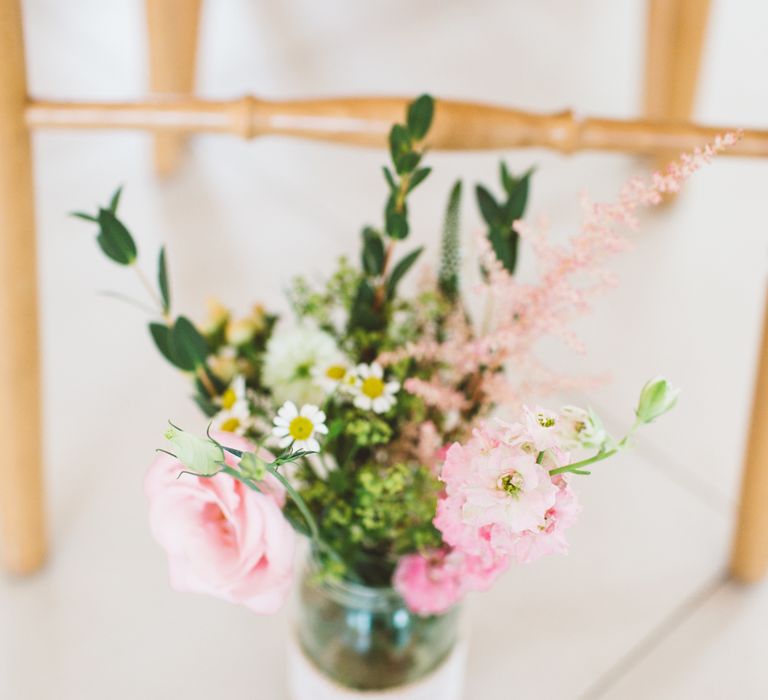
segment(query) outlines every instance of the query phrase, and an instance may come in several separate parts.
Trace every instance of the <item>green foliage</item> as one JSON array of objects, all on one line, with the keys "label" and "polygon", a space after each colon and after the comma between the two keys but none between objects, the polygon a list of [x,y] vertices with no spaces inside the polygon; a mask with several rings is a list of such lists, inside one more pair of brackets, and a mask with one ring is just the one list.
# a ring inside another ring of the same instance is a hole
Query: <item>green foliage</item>
[{"label": "green foliage", "polygon": [[104,253],[115,262],[122,265],[132,265],[137,259],[137,248],[131,235],[124,225],[110,209],[100,209],[98,215],[99,232],[97,236],[97,242]]},{"label": "green foliage", "polygon": [[362,263],[364,278],[360,280],[349,311],[348,333],[360,339],[363,334],[379,332],[386,328],[391,312],[390,304],[394,300],[399,283],[421,253],[420,248],[403,257],[389,272],[389,266],[393,242],[406,239],[410,232],[407,199],[409,194],[428,177],[431,171],[428,167],[418,168],[424,153],[417,146],[426,136],[432,122],[434,111],[434,100],[428,95],[423,95],[408,105],[405,123],[394,124],[389,133],[389,148],[392,167],[384,166],[383,173],[388,186],[388,192],[384,210],[384,234],[390,241],[386,250],[381,233],[370,227],[363,229]]},{"label": "green foliage", "polygon": [[363,270],[367,275],[374,276],[381,274],[384,264],[385,254],[383,241],[379,232],[369,227],[365,227],[362,232],[363,242],[363,249],[361,258]]},{"label": "green foliage", "polygon": [[441,250],[440,264],[438,276],[438,285],[443,294],[451,301],[455,301],[458,297],[460,286],[459,280],[460,262],[459,218],[462,187],[462,183],[459,179],[453,186],[450,193],[444,219]]},{"label": "green foliage", "polygon": [[165,248],[161,247],[158,259],[158,286],[160,293],[163,313],[167,315],[170,311],[170,292],[169,288],[167,268]]},{"label": "green foliage", "polygon": [[477,185],[475,190],[478,207],[487,227],[488,238],[498,259],[509,273],[513,274],[516,269],[519,240],[519,235],[513,229],[513,223],[524,216],[528,198],[532,169],[517,178],[510,174],[506,164],[502,162],[500,166],[500,178],[505,198],[497,201],[491,193],[482,185]]},{"label": "green foliage", "polygon": [[[317,519],[321,537],[332,548],[340,554],[348,569],[369,585],[389,585],[396,558],[406,553],[440,547],[441,537],[432,522],[441,485],[427,468],[407,463],[385,466],[369,463],[352,473],[337,470],[330,473],[328,480],[317,480],[309,468],[300,469],[299,477],[304,483],[299,493]],[[285,507],[289,515],[294,511],[294,506],[290,503]]]},{"label": "green foliage", "polygon": [[395,265],[387,281],[386,289],[388,299],[393,299],[396,293],[397,287],[402,279],[414,264],[423,251],[423,247],[419,247],[406,255]]}]

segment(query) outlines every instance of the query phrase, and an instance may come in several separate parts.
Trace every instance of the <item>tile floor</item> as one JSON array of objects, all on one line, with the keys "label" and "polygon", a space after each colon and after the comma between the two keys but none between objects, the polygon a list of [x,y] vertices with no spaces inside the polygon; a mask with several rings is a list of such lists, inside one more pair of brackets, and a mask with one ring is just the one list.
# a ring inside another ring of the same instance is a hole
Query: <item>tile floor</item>
[{"label": "tile floor", "polygon": [[[180,176],[163,184],[152,177],[147,137],[131,134],[45,133],[35,140],[46,395],[46,439],[53,553],[47,570],[27,581],[0,578],[0,698],[11,700],[84,700],[90,698],[283,698],[282,647],[288,614],[262,619],[216,601],[169,591],[163,557],[148,536],[141,485],[143,470],[169,415],[188,426],[201,424],[186,397],[186,386],[154,355],[138,311],[98,295],[99,290],[133,291],[133,281],[100,259],[88,228],[64,215],[103,200],[118,182],[126,185],[123,211],[145,252],[167,241],[177,304],[194,315],[210,292],[243,309],[255,298],[280,306],[285,265],[327,265],[341,252],[355,250],[358,227],[379,215],[381,153],[275,140],[246,143],[212,136],[196,140]],[[638,449],[580,486],[586,512],[573,535],[571,555],[515,570],[492,593],[471,600],[473,643],[467,699],[704,699],[768,697],[768,585],[744,589],[723,580],[766,275],[765,162],[722,161],[698,176],[676,205],[647,219],[634,253],[617,264],[623,283],[579,326],[591,349],[586,358],[547,348],[550,360],[579,371],[610,370],[615,380],[592,397],[613,423],[627,418],[636,388],[648,375],[663,371],[685,389],[675,417],[651,431]],[[215,96],[253,92],[268,95],[435,92],[549,110],[571,105],[586,113],[632,115],[639,103],[644,1],[609,3],[594,0],[523,2],[442,0],[231,2],[206,4],[200,66],[201,92]],[[137,0],[24,0],[33,92],[58,97],[130,97],[143,91],[145,66],[141,3]],[[716,1],[698,112],[709,123],[768,124],[768,88],[757,76],[768,62],[764,3]],[[579,190],[607,198],[644,163],[617,156],[581,155],[568,159],[534,150],[504,154],[515,168],[538,164],[531,209],[548,213],[563,232],[576,215]],[[434,176],[414,200],[415,238],[434,245],[445,193],[454,178],[493,179],[499,155],[433,155]],[[463,217],[467,234],[479,221],[469,206]]]}]

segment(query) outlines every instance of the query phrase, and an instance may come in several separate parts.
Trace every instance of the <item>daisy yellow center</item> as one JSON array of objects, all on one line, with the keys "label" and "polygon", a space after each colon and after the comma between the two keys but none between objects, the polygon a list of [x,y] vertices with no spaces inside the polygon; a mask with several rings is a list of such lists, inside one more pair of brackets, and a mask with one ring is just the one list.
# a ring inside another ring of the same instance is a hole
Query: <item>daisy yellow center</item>
[{"label": "daisy yellow center", "polygon": [[295,440],[303,440],[307,439],[312,435],[313,427],[311,420],[303,416],[296,416],[290,423],[288,428],[290,436]]},{"label": "daisy yellow center", "polygon": [[343,379],[346,373],[346,368],[340,365],[331,365],[326,371],[326,376],[330,379],[335,381],[339,381]]},{"label": "daisy yellow center", "polygon": [[235,417],[231,417],[221,422],[220,429],[225,432],[235,432],[240,426],[240,420]]},{"label": "daisy yellow center", "polygon": [[223,408],[228,410],[231,409],[236,402],[237,398],[235,391],[231,388],[228,388],[224,393],[221,398],[221,404]]},{"label": "daisy yellow center", "polygon": [[375,399],[381,396],[384,392],[385,386],[383,381],[376,377],[368,377],[362,382],[361,390],[364,395],[372,399]]}]

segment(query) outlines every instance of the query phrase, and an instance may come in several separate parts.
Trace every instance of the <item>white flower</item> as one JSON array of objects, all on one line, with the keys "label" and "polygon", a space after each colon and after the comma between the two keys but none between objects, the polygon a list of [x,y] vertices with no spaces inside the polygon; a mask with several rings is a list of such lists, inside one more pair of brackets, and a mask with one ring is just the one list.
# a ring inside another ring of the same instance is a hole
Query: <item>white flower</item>
[{"label": "white flower", "polygon": [[278,411],[274,421],[273,435],[280,439],[278,444],[280,448],[286,448],[292,445],[294,450],[304,450],[312,452],[320,452],[320,446],[315,434],[327,434],[328,430],[325,424],[325,414],[318,406],[310,404],[303,405],[300,412],[292,401],[286,401]]},{"label": "white flower", "polygon": [[595,413],[575,406],[565,406],[561,409],[557,426],[557,430],[566,448],[580,447],[587,448],[601,448],[609,437],[599,418]]},{"label": "white flower", "polygon": [[396,402],[395,394],[400,390],[400,384],[396,381],[385,382],[383,368],[375,362],[370,365],[360,364],[356,370],[358,381],[353,388],[355,394],[354,405],[363,410],[372,410],[376,413],[386,413]]},{"label": "white flower", "polygon": [[212,418],[212,426],[214,430],[234,433],[240,435],[244,434],[252,421],[246,389],[244,376],[237,376],[220,398],[215,401],[222,409]]},{"label": "white flower", "polygon": [[323,391],[315,382],[312,375],[315,367],[327,367],[334,364],[345,364],[345,358],[338,349],[333,338],[327,333],[305,326],[288,332],[274,335],[267,344],[262,378],[265,385],[270,388],[277,403],[283,403],[289,399],[301,404],[319,404],[323,399]]},{"label": "white flower", "polygon": [[337,389],[344,390],[349,390],[359,381],[353,369],[347,366],[346,362],[340,361],[336,361],[330,364],[316,365],[311,372],[315,383],[323,389],[328,394],[334,393]]}]

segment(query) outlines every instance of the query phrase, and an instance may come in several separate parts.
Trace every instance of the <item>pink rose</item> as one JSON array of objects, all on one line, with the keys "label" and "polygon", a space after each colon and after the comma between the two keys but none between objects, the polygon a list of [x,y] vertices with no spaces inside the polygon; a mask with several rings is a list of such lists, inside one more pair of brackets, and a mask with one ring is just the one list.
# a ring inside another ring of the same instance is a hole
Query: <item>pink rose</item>
[{"label": "pink rose", "polygon": [[[281,607],[288,595],[293,577],[295,533],[281,512],[285,496],[276,479],[265,483],[266,493],[256,492],[230,476],[222,474],[207,478],[181,473],[185,467],[173,457],[160,453],[150,467],[145,482],[151,528],[154,536],[168,554],[171,584],[175,590],[205,593],[230,602],[244,605],[256,613],[274,613]],[[253,450],[253,445],[231,434],[215,435],[220,442],[236,449]],[[234,466],[238,460],[227,454],[227,462]]]}]

